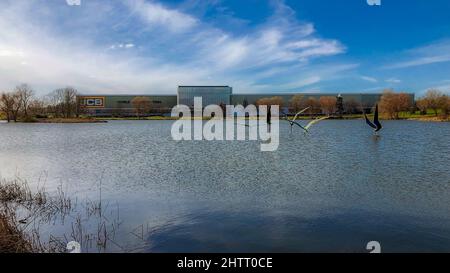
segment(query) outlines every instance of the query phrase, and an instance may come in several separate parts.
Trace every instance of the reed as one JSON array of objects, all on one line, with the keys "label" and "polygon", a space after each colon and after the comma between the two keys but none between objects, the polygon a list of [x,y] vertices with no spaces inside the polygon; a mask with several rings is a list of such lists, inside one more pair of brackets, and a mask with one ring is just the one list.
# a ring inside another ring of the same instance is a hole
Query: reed
[{"label": "reed", "polygon": [[[4,179],[0,180],[0,252],[48,252],[55,253],[66,252],[66,246],[69,241],[78,241],[84,250],[97,248],[99,252],[105,251],[109,242],[119,246],[114,240],[115,234],[120,224],[120,219],[107,219],[103,211],[108,209],[108,204],[102,205],[101,196],[101,182],[100,186],[100,201],[85,200],[81,205],[86,209],[79,209],[78,201],[71,198],[63,188],[62,184],[57,187],[55,194],[51,195],[42,187],[38,187],[34,192],[30,187],[27,181],[17,178],[9,181]],[[59,236],[50,235],[48,241],[41,238],[40,228],[41,224],[59,220],[64,223],[67,217],[70,221],[71,229],[70,233]],[[97,224],[96,230],[89,230],[86,226],[93,216]],[[117,205],[117,216],[119,210]]]}]

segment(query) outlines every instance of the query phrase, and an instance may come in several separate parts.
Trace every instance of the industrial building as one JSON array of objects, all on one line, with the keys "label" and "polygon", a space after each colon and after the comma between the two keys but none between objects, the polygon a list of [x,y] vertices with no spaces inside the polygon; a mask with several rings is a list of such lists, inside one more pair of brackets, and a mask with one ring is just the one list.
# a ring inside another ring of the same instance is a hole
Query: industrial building
[{"label": "industrial building", "polygon": [[[233,94],[232,87],[226,86],[179,86],[176,95],[78,95],[79,108],[83,113],[94,116],[131,116],[135,114],[135,109],[132,102],[135,97],[143,97],[147,98],[150,106],[149,115],[162,114],[168,114],[175,105],[182,104],[193,108],[194,97],[202,97],[203,102],[203,106],[212,104],[221,105],[238,105],[255,104],[260,98],[282,97],[284,103],[283,107],[287,109],[290,107],[290,102],[293,96],[297,95],[301,95],[304,100],[311,98],[319,101],[320,97],[327,96],[337,97],[338,95],[342,96],[344,104],[350,102],[366,110],[373,108],[380,100],[382,94],[378,93],[275,93],[253,94]],[[413,103],[415,94],[409,94]]]}]

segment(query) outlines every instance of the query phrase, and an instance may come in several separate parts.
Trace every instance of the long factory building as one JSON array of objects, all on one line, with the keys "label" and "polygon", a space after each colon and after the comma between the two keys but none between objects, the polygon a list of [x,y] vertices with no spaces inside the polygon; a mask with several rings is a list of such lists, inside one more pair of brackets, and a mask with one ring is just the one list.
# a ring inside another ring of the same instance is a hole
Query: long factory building
[{"label": "long factory building", "polygon": [[[327,96],[341,96],[344,103],[351,101],[352,103],[370,111],[380,100],[382,94],[378,93],[271,93],[249,94],[233,94],[233,89],[229,86],[179,86],[176,95],[79,95],[77,99],[81,110],[86,114],[94,116],[130,116],[135,114],[135,108],[132,102],[137,97],[144,97],[148,99],[150,106],[149,114],[168,114],[175,105],[182,104],[193,108],[194,97],[202,97],[203,106],[212,104],[221,105],[240,105],[255,104],[260,98],[282,97],[284,103],[283,107],[288,110],[292,97],[296,95],[301,95],[303,100],[311,98],[319,101],[320,97]],[[412,102],[414,101],[414,94],[409,94]]]}]

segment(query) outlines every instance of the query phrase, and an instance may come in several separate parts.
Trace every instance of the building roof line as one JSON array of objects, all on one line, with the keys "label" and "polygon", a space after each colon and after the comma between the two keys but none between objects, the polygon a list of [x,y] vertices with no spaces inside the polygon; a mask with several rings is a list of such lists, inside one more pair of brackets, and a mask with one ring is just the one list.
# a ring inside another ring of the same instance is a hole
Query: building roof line
[{"label": "building roof line", "polygon": [[204,88],[219,87],[223,87],[232,88],[229,86],[222,85],[212,86],[192,86],[186,85],[188,86],[183,85],[181,86],[177,86],[180,87],[194,87],[198,88],[199,87]]},{"label": "building roof line", "polygon": [[99,97],[106,96],[113,97],[111,96],[122,97],[131,97],[146,96],[165,97],[175,97],[178,95],[176,94],[79,94],[76,96],[94,97]]},{"label": "building roof line", "polygon": [[[383,93],[355,93],[351,92],[347,93],[341,92],[324,92],[318,93],[310,92],[312,93],[300,92],[297,92],[293,93],[233,93],[233,95],[323,95],[350,95],[383,95]],[[407,93],[405,94],[413,95],[416,93]]]}]

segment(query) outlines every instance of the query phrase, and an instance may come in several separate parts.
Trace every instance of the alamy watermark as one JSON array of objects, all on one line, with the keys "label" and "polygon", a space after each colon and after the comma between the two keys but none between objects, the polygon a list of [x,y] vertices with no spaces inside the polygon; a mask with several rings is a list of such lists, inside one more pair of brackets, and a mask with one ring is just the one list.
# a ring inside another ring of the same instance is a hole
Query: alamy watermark
[{"label": "alamy watermark", "polygon": [[[245,107],[241,105],[226,105],[224,109],[218,105],[210,105],[203,107],[201,97],[195,97],[194,102],[193,117],[191,109],[185,105],[177,105],[172,110],[172,117],[182,117],[172,125],[171,133],[173,140],[180,141],[184,140],[205,141],[243,141],[247,140],[254,141],[261,141],[261,151],[276,151],[279,146],[279,106],[275,105],[271,106],[261,105],[258,108],[254,105],[249,105]],[[210,119],[203,123],[203,118]]]},{"label": "alamy watermark", "polygon": [[377,241],[371,241],[367,243],[366,249],[370,251],[370,253],[374,253],[377,254],[381,253],[381,244]]}]

